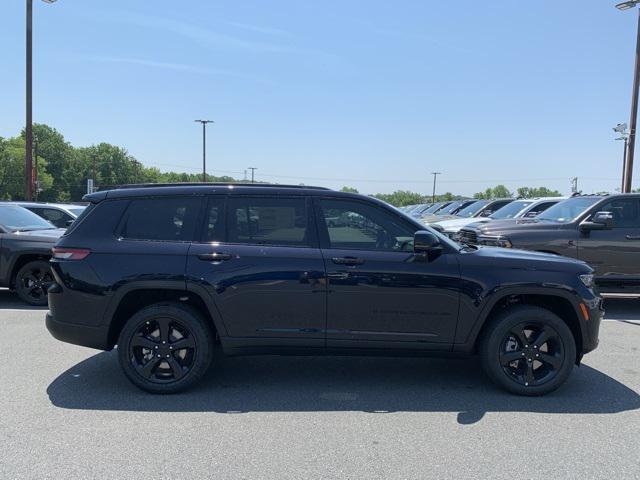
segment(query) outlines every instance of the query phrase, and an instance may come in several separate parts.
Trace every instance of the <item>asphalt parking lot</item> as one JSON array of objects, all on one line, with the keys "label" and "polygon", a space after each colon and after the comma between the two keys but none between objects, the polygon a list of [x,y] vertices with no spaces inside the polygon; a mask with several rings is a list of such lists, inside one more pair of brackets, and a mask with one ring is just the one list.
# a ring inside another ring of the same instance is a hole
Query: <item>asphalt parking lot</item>
[{"label": "asphalt parking lot", "polygon": [[138,391],[121,376],[114,354],[59,343],[50,337],[44,326],[44,310],[22,306],[6,291],[0,291],[1,364],[0,417],[0,479],[46,478],[276,478],[280,479],[339,478],[387,479],[400,478],[640,478],[640,300],[608,301],[600,348],[588,356],[560,391],[543,398],[522,398],[506,394],[487,383],[475,359],[302,358],[288,357],[220,358],[201,386],[181,396],[152,396]]}]

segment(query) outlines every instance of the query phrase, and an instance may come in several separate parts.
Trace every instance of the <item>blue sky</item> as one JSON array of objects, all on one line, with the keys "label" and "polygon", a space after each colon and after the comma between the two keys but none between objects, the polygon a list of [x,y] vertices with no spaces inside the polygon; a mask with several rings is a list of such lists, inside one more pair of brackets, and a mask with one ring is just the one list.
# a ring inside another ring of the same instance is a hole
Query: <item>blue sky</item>
[{"label": "blue sky", "polygon": [[[316,184],[338,188],[350,184],[365,194],[405,189],[431,193],[431,171],[441,171],[438,190],[470,194],[501,182],[509,187],[545,185],[568,193],[570,177],[579,176],[579,187],[587,192],[619,188],[622,150],[610,127],[628,121],[636,27],[635,11],[618,12],[609,0],[461,1],[263,1],[59,0],[53,5],[34,0],[34,121],[57,127],[73,145],[88,145],[104,141],[123,146],[145,164],[167,170],[200,171],[202,130],[192,120],[205,117],[217,121],[208,131],[208,172],[240,177],[247,166],[257,167],[256,178],[276,182]],[[3,65],[0,78],[0,136],[14,136],[24,124],[24,0],[0,1],[0,49]]]}]

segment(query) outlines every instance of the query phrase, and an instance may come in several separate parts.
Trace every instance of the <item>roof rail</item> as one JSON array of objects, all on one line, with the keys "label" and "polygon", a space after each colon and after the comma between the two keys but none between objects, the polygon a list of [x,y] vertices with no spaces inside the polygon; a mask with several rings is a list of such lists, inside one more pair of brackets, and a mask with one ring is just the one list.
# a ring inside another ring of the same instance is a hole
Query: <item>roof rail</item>
[{"label": "roof rail", "polygon": [[280,188],[314,189],[319,190],[330,190],[329,188],[325,187],[301,185],[277,184],[257,183],[243,183],[221,182],[178,182],[174,183],[152,183],[130,184],[120,185],[114,188],[120,189],[168,187],[201,186],[213,186],[236,187],[247,187]]}]

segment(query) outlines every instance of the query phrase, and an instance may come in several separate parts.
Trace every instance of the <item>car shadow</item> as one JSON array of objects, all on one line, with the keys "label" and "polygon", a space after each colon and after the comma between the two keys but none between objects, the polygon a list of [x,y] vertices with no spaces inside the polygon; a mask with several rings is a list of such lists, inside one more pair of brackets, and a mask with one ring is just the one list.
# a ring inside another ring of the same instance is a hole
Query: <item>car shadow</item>
[{"label": "car shadow", "polygon": [[28,304],[24,302],[13,292],[8,289],[0,289],[0,312],[4,309],[17,310],[32,311],[44,311],[48,310],[48,306],[33,306]]},{"label": "car shadow", "polygon": [[586,365],[576,368],[567,383],[557,391],[544,397],[520,397],[506,393],[491,384],[483,374],[476,359],[392,358],[368,357],[280,357],[276,356],[236,357],[216,356],[213,367],[205,379],[193,389],[181,394],[161,396],[144,393],[131,385],[120,371],[115,351],[99,353],[74,366],[59,376],[48,386],[47,393],[53,405],[65,409],[158,412],[212,412],[234,414],[261,412],[359,411],[381,414],[395,412],[456,412],[459,424],[472,424],[480,421],[487,412],[515,412],[589,414],[617,413],[640,408],[640,395],[615,379]]}]

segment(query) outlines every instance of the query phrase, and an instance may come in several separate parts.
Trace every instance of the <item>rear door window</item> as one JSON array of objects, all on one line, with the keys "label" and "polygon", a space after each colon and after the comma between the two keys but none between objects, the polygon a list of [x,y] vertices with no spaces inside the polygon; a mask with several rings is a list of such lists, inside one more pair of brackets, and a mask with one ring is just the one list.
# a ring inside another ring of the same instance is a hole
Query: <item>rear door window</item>
[{"label": "rear door window", "polygon": [[306,197],[285,198],[277,197],[232,197],[228,199],[227,215],[228,239],[230,243],[283,246],[314,246],[313,231],[310,227],[308,205]]},{"label": "rear door window", "polygon": [[166,197],[135,199],[131,201],[122,219],[119,230],[119,236],[126,239],[163,241],[192,241],[194,238],[196,222],[202,199],[198,197],[175,197]]}]

